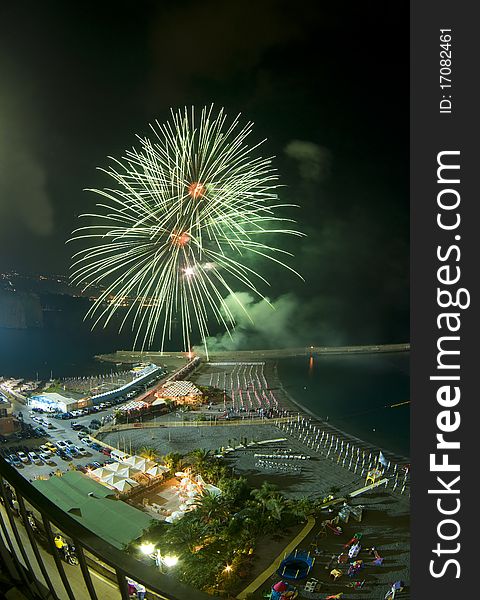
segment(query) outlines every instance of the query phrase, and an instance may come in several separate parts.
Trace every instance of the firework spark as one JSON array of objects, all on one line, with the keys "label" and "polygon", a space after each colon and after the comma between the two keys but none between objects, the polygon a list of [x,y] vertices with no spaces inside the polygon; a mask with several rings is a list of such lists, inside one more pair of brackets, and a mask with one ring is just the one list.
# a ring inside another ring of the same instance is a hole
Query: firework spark
[{"label": "firework spark", "polygon": [[236,323],[223,297],[234,293],[232,285],[237,284],[264,298],[257,286],[268,284],[264,277],[245,262],[245,256],[255,255],[281,264],[295,273],[281,258],[290,252],[271,246],[272,234],[303,235],[285,225],[292,220],[277,216],[277,210],[289,205],[280,203],[277,195],[278,177],[271,158],[254,156],[262,142],[249,146],[246,141],[252,130],[252,122],[240,127],[238,116],[229,124],[223,108],[215,115],[212,107],[204,107],[198,117],[194,109],[173,111],[169,122],[151,125],[153,139],[138,137],[140,147],[126,152],[121,160],[111,158],[112,164],[104,171],[114,182],[114,187],[90,190],[102,197],[98,214],[80,215],[96,221],[74,231],[71,240],[87,240],[89,245],[73,255],[72,282],[86,289],[94,285],[103,290],[86,315],[105,326],[128,297],[132,300],[121,323],[121,329],[130,317],[135,335],[135,346],[141,340],[142,348],[152,345],[156,334],[160,332],[162,351],[166,340],[171,338],[173,318],[181,321],[185,351],[191,347],[191,337],[197,332],[204,341],[209,334],[208,323],[212,318],[229,332]]}]

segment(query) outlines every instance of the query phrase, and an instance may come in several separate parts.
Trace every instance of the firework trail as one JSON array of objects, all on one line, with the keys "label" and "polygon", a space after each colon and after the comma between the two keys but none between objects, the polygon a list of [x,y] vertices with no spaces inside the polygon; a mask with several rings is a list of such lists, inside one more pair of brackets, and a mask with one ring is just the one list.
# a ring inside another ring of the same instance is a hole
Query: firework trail
[{"label": "firework trail", "polygon": [[303,235],[288,226],[293,220],[276,216],[276,210],[290,205],[280,203],[276,192],[278,177],[271,158],[254,156],[261,143],[249,146],[246,141],[252,130],[252,122],[240,127],[238,117],[229,123],[223,108],[215,115],[212,107],[202,108],[199,118],[193,108],[171,112],[171,121],[151,125],[152,139],[138,137],[140,148],[126,151],[122,160],[111,158],[111,165],[103,170],[114,182],[110,188],[88,190],[101,196],[98,214],[82,214],[93,223],[74,230],[71,240],[87,240],[87,246],[73,255],[72,282],[86,289],[92,286],[102,290],[86,315],[94,319],[94,326],[100,323],[106,326],[121,306],[129,306],[119,328],[131,317],[136,345],[151,346],[156,334],[160,333],[162,351],[166,339],[171,339],[173,319],[181,321],[185,351],[191,348],[191,338],[197,331],[204,343],[209,334],[208,323],[212,318],[229,332],[236,323],[224,299],[224,295],[235,294],[232,285],[237,283],[264,299],[257,286],[268,284],[265,278],[245,263],[245,257],[255,255],[280,264],[295,273],[283,260],[290,253],[268,243],[275,234]]}]

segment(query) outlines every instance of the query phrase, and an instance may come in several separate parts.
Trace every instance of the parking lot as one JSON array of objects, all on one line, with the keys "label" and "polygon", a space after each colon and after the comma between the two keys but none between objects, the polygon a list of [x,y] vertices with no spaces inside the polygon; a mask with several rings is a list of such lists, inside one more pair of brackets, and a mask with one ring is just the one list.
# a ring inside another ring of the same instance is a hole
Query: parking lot
[{"label": "parking lot", "polygon": [[23,420],[22,431],[13,438],[1,438],[0,452],[25,478],[32,480],[40,476],[48,476],[59,469],[63,471],[69,468],[70,463],[74,464],[76,468],[82,468],[95,463],[91,467],[95,468],[108,460],[108,456],[101,451],[101,447],[90,438],[89,433],[93,433],[104,421],[112,419],[114,407],[110,402],[110,406],[95,407],[95,410],[83,411],[69,419],[61,419],[31,410],[25,406],[18,403],[15,407],[15,414],[21,413],[20,419]]},{"label": "parking lot", "polygon": [[22,424],[22,430],[8,437],[0,436],[0,454],[22,474],[29,480],[41,477],[47,477],[58,470],[65,471],[72,465],[81,470],[88,466],[97,468],[109,460],[108,452],[89,437],[103,424],[113,419],[113,413],[117,407],[156,387],[158,381],[165,376],[165,372],[161,372],[148,385],[141,383],[125,392],[97,405],[67,413],[48,413],[13,400],[14,413]]}]

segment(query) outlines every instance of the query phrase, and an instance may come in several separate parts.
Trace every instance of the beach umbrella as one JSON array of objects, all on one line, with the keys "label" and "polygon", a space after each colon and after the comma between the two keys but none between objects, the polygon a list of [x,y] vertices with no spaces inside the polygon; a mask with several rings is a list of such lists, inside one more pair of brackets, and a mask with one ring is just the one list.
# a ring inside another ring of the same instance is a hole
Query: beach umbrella
[{"label": "beach umbrella", "polygon": [[273,586],[273,590],[275,591],[282,592],[287,590],[288,588],[287,584],[285,582],[281,581],[279,581]]}]

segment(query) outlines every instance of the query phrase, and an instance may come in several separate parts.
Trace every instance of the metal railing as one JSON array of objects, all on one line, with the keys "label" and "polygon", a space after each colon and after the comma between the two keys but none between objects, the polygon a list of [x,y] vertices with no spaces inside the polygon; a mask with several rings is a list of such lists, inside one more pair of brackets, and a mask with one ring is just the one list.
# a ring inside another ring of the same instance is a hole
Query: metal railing
[{"label": "metal railing", "polygon": [[[206,600],[210,596],[181,583],[170,575],[163,574],[153,566],[143,563],[99,537],[73,517],[56,506],[52,501],[33,486],[0,456],[0,564],[15,586],[19,587],[26,596],[35,599],[49,600],[116,599],[129,600],[128,578],[145,586],[147,600]],[[54,543],[54,531],[58,531],[74,545],[79,565],[73,567],[64,562]],[[29,512],[34,509],[44,533],[41,537],[29,520]],[[103,590],[108,585],[108,594]]]}]

